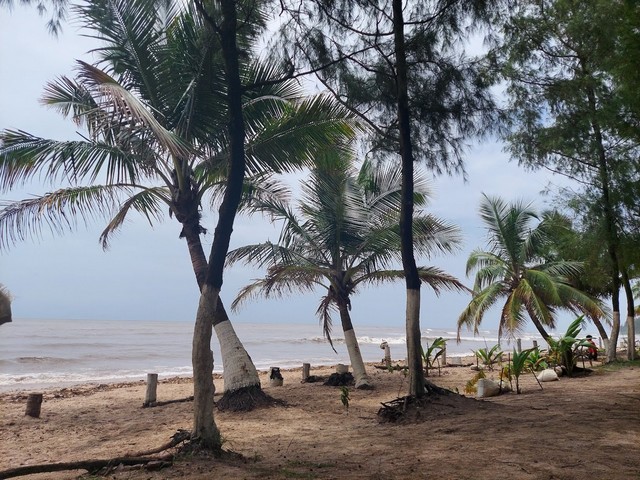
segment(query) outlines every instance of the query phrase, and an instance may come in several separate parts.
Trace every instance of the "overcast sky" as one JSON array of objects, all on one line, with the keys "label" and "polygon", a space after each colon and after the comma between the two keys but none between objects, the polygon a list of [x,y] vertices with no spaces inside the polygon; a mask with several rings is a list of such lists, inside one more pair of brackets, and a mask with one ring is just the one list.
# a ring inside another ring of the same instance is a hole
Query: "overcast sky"
[{"label": "overcast sky", "polygon": [[[0,281],[13,293],[15,318],[43,318],[153,320],[194,320],[197,306],[198,293],[185,242],[178,238],[180,227],[175,221],[169,220],[153,229],[141,218],[129,223],[113,241],[110,251],[102,251],[97,239],[103,226],[98,224],[61,237],[44,234],[41,239],[22,243],[0,253]],[[44,137],[61,139],[77,137],[73,123],[37,103],[45,84],[58,76],[72,74],[74,59],[93,60],[86,53],[94,44],[81,36],[73,25],[65,25],[63,34],[57,39],[47,33],[45,22],[33,9],[19,6],[11,12],[0,8],[0,129],[15,128]],[[510,161],[498,143],[471,144],[466,161],[469,181],[465,184],[461,178],[438,178],[433,183],[434,195],[431,211],[461,228],[465,246],[456,256],[419,259],[418,263],[436,265],[472,284],[465,276],[465,264],[470,250],[486,245],[477,210],[482,192],[510,199],[532,200],[539,209],[546,206],[540,194],[550,180],[547,174],[526,172]],[[405,289],[401,285],[371,288],[352,299],[354,324],[359,324],[404,325]],[[261,300],[250,303],[230,318],[238,322],[317,322],[314,316],[320,293],[282,300]],[[459,314],[469,300],[466,294],[444,294],[437,298],[423,287],[421,315],[422,328],[454,328]],[[236,221],[231,247],[277,238],[278,230],[262,218],[240,218]],[[226,271],[222,297],[229,304],[239,288],[257,275],[251,269],[238,266]],[[18,200],[51,189],[35,184],[20,190],[0,194],[0,199]],[[486,316],[483,327],[494,329],[498,326],[496,313]],[[205,226],[213,233],[215,216],[209,215]],[[211,233],[204,238],[205,249],[210,249],[212,238]]]}]

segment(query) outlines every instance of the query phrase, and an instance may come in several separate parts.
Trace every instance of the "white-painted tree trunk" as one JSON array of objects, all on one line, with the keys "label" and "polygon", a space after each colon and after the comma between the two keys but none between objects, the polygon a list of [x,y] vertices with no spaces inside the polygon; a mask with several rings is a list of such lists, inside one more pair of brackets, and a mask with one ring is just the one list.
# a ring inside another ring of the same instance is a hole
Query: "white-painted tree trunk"
[{"label": "white-painted tree trunk", "polygon": [[409,370],[409,395],[420,397],[424,395],[424,386],[425,388],[421,348],[420,317],[420,289],[407,289],[406,318],[407,359]]},{"label": "white-painted tree trunk", "polygon": [[221,437],[214,420],[214,407],[213,356],[210,345],[212,334],[212,327],[219,291],[205,284],[202,289],[197,312],[192,347],[192,356],[194,387],[194,427],[192,433],[192,437],[208,448],[216,450],[221,450]]},{"label": "white-painted tree trunk", "polygon": [[260,382],[258,373],[250,357],[237,336],[232,324],[228,319],[215,325],[215,331],[220,345],[224,379],[224,391],[228,392],[240,389],[246,387],[256,386],[260,387]]},{"label": "white-painted tree trunk", "polygon": [[616,361],[617,357],[617,353],[616,352],[619,334],[620,328],[620,312],[613,312],[612,317],[612,328],[606,353],[607,355],[607,362],[612,362]]},{"label": "white-painted tree trunk", "polygon": [[354,329],[349,329],[351,330],[344,331],[345,341],[353,371],[355,382],[355,388],[365,388],[371,386],[370,378],[368,377]]},{"label": "white-painted tree trunk", "polygon": [[635,360],[635,316],[627,316],[627,356],[628,360]]}]

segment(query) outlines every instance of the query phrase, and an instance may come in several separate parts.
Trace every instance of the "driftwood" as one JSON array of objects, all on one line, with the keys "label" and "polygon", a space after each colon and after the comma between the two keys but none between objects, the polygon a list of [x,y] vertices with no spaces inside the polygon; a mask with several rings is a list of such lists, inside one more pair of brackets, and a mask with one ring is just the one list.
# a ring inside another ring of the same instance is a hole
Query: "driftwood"
[{"label": "driftwood", "polygon": [[322,384],[328,386],[349,386],[354,384],[354,376],[349,372],[344,373],[335,373],[331,374],[327,380]]},{"label": "driftwood", "polygon": [[189,397],[178,399],[163,401],[156,401],[148,404],[145,402],[142,407],[144,408],[148,408],[167,405],[169,404],[186,402],[193,401],[194,397],[193,396],[189,396]]},{"label": "driftwood", "polygon": [[173,455],[167,455],[162,457],[119,457],[108,459],[100,459],[48,464],[44,464],[23,466],[5,470],[0,472],[0,480],[39,473],[46,473],[73,470],[86,470],[93,475],[104,469],[110,471],[120,465],[142,465],[149,466],[153,469],[158,469],[173,465]]},{"label": "driftwood", "polygon": [[172,436],[170,441],[160,447],[150,450],[130,455],[108,459],[96,459],[68,462],[48,464],[28,465],[0,471],[0,480],[39,473],[46,473],[73,470],[86,470],[91,474],[96,474],[100,472],[105,474],[122,465],[127,466],[143,466],[148,470],[158,470],[173,465],[173,454],[167,454],[160,456],[149,456],[172,448],[189,439],[191,434],[185,430],[179,430]]}]

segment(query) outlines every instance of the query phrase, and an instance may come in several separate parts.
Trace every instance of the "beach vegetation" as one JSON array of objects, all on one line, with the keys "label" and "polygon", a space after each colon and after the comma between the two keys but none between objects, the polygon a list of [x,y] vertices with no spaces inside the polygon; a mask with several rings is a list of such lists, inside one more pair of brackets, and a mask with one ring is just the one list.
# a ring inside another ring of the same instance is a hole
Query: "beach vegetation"
[{"label": "beach vegetation", "polygon": [[445,353],[446,349],[446,341],[443,337],[435,338],[431,344],[427,343],[427,348],[422,350],[422,354],[424,362],[425,368],[425,375],[429,377],[429,370],[434,368],[437,364],[439,369],[440,366],[439,358]]},{"label": "beach vegetation", "polygon": [[[303,58],[316,73],[320,82],[363,121],[368,127],[365,141],[369,156],[381,162],[391,162],[401,167],[402,191],[399,218],[400,251],[406,289],[406,306],[405,311],[407,358],[409,370],[409,395],[422,398],[428,391],[425,383],[420,329],[421,273],[414,248],[414,167],[421,162],[435,175],[445,173],[464,173],[463,152],[468,138],[490,133],[495,117],[495,109],[490,90],[491,85],[482,61],[467,55],[458,48],[480,22],[485,20],[493,2],[457,2],[388,0],[380,3],[339,0],[285,1],[279,4],[293,19],[283,29],[283,47],[291,58]],[[331,67],[318,70],[323,64]]]},{"label": "beach vegetation", "polygon": [[519,381],[520,376],[524,373],[531,372],[531,361],[530,363],[531,354],[534,349],[529,349],[518,351],[514,348],[513,352],[510,355],[509,361],[503,370],[503,372],[510,383],[514,378],[516,386],[516,394],[520,394],[521,392]]},{"label": "beach vegetation", "polygon": [[[166,3],[140,0],[128,2],[90,2],[74,9],[84,26],[104,43],[96,52],[99,60],[96,66],[78,60],[75,78],[62,77],[48,84],[42,101],[89,131],[80,140],[60,141],[41,138],[18,130],[4,130],[0,155],[0,187],[7,190],[42,173],[48,181],[72,184],[47,194],[5,205],[0,215],[0,242],[5,246],[48,227],[57,233],[75,228],[80,221],[91,222],[98,216],[108,220],[100,239],[104,249],[132,215],[142,215],[152,225],[165,219],[167,213],[181,224],[180,238],[185,238],[198,286],[203,293],[209,273],[209,261],[217,261],[217,273],[222,268],[216,252],[227,250],[226,233],[214,240],[215,254],[207,258],[201,239],[208,231],[202,224],[202,207],[219,206],[221,231],[229,231],[236,212],[251,196],[278,194],[277,184],[269,180],[269,174],[300,168],[323,144],[338,146],[354,132],[345,110],[326,96],[305,98],[299,84],[293,80],[269,83],[274,78],[286,78],[286,72],[273,61],[260,62],[242,53],[236,71],[245,86],[239,89],[238,100],[246,130],[243,136],[244,161],[238,160],[238,138],[228,133],[230,77],[219,74],[226,68],[221,40],[193,6],[164,8]],[[218,408],[251,408],[252,402],[244,402],[236,395],[231,403],[229,395],[242,390],[246,400],[262,398],[257,370],[232,327],[219,295],[202,293],[215,304],[207,311],[220,343],[225,377],[225,394],[218,404]],[[211,355],[206,324],[193,340],[203,338],[193,352],[202,351],[197,369],[208,373],[201,380],[211,384],[203,398],[212,399],[211,361],[201,359]],[[256,9],[244,22],[239,38],[243,51],[250,52],[254,38],[264,26],[262,15]],[[239,162],[238,171],[230,167],[234,161]],[[235,175],[232,190],[228,178]]]},{"label": "beach vegetation", "polygon": [[477,381],[483,378],[486,378],[486,375],[481,368],[473,377],[466,382],[464,390],[465,394],[469,395],[477,393]]},{"label": "beach vegetation", "polygon": [[584,322],[584,318],[580,315],[569,325],[565,333],[557,339],[553,338],[549,339],[549,351],[548,355],[550,363],[561,366],[568,376],[573,376],[577,361],[576,354],[577,349],[588,349],[593,345],[585,339],[578,337],[582,329]]},{"label": "beach vegetation", "polygon": [[497,344],[490,348],[488,347],[478,349],[474,351],[474,354],[479,361],[490,370],[493,370],[493,366],[497,363],[501,362],[502,358],[503,352],[499,344]]},{"label": "beach vegetation", "polygon": [[[320,288],[324,294],[316,311],[326,338],[332,343],[332,310],[337,310],[353,370],[357,388],[368,388],[371,383],[364,364],[351,318],[352,298],[362,286],[401,281],[405,273],[396,266],[401,260],[400,248],[401,238],[397,221],[402,189],[400,168],[391,165],[375,167],[371,162],[365,160],[357,171],[354,167],[351,156],[334,151],[315,158],[315,164],[301,186],[302,194],[295,210],[286,202],[271,200],[254,202],[253,209],[283,223],[278,243],[266,242],[244,246],[230,252],[227,261],[231,264],[241,261],[266,270],[265,276],[242,288],[232,305],[234,309],[244,302],[255,297],[278,298],[296,291],[307,292]],[[415,251],[428,258],[439,252],[450,252],[457,248],[459,240],[457,228],[432,215],[417,211],[414,222]],[[465,288],[458,280],[435,267],[422,265],[419,269],[420,280],[430,286],[436,294],[443,290],[461,290]],[[424,177],[416,173],[415,205],[424,206],[429,196],[428,185]]]},{"label": "beach vegetation", "polygon": [[546,352],[541,351],[538,347],[534,347],[530,352],[526,361],[530,369],[534,372],[540,371],[549,368],[548,359]]},{"label": "beach vegetation", "polygon": [[[638,209],[640,194],[640,162],[638,152],[640,141],[637,66],[632,59],[637,58],[638,11],[636,2],[628,2],[556,0],[552,2],[521,2],[503,17],[502,35],[495,52],[507,85],[509,119],[508,150],[514,159],[527,168],[556,172],[571,183],[557,188],[559,202],[575,215],[583,230],[595,238],[594,251],[604,254],[608,289],[604,297],[611,300],[612,322],[608,342],[617,346],[623,315],[627,318],[627,335],[633,345],[635,338],[633,319],[635,311],[631,282],[637,275]],[[616,348],[608,348],[607,361],[616,360]],[[620,304],[620,289],[625,291],[626,313]],[[628,358],[634,358],[634,349],[628,346]]]},{"label": "beach vegetation", "polygon": [[550,240],[544,219],[535,226],[531,223],[539,218],[531,206],[519,201],[508,203],[499,198],[484,195],[480,207],[480,215],[488,233],[488,250],[475,249],[469,256],[466,269],[467,275],[476,271],[472,299],[458,318],[458,336],[462,327],[471,328],[477,333],[486,311],[503,300],[500,316],[498,333],[499,339],[506,335],[513,336],[524,328],[526,321],[525,312],[546,341],[552,340],[546,328],[554,328],[558,309],[565,309],[599,319],[606,315],[600,302],[572,285],[570,279],[579,275],[582,270],[582,263],[568,261],[546,262],[542,260],[542,253]]}]

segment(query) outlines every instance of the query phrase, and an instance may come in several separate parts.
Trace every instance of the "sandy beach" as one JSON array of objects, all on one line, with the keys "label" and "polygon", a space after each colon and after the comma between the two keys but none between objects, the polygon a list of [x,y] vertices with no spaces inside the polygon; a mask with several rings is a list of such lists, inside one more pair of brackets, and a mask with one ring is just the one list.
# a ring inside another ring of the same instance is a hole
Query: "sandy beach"
[{"label": "sandy beach", "polygon": [[[266,392],[286,404],[245,413],[216,412],[216,421],[225,440],[225,448],[241,455],[220,459],[193,457],[178,458],[172,467],[158,471],[125,470],[109,473],[108,479],[334,479],[596,479],[623,480],[640,478],[640,367],[598,368],[591,375],[538,385],[530,373],[521,379],[523,394],[510,393],[484,400],[454,396],[436,399],[421,412],[419,423],[399,424],[380,423],[377,414],[381,404],[406,394],[406,379],[400,371],[390,372],[368,366],[376,389],[368,391],[351,390],[348,410],[341,404],[341,388],[301,382],[301,369],[283,371],[284,386],[271,387],[265,372],[261,381]],[[1,394],[2,415],[0,419],[0,470],[23,465],[116,457],[152,449],[166,443],[177,430],[191,428],[192,402],[187,402],[142,409],[146,386],[143,381],[129,384],[93,385],[46,391],[40,419],[24,416],[27,392]],[[437,385],[463,393],[467,381],[475,374],[467,367],[446,367],[428,377]],[[194,387],[189,379],[161,379],[158,389],[158,400],[180,399],[191,395]],[[29,479],[74,479],[86,473],[82,470],[24,476]],[[335,367],[312,368],[311,375],[327,376],[335,371]],[[222,379],[215,380],[218,393],[222,391]]]}]

